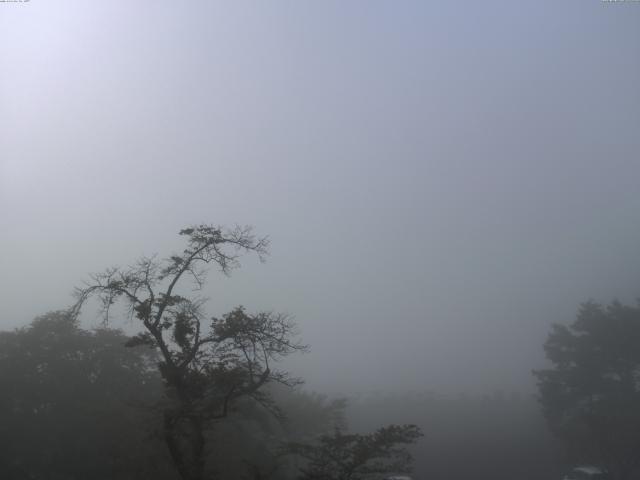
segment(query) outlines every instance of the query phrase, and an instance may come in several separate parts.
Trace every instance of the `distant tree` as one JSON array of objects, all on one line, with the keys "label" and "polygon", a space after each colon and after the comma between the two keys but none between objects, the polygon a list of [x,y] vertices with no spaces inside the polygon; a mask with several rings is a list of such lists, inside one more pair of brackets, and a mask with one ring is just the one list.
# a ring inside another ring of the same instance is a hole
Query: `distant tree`
[{"label": "distant tree", "polygon": [[103,329],[88,331],[80,328],[76,320],[64,312],[51,312],[34,320],[30,326],[13,331],[0,333],[0,478],[9,480],[90,478],[95,479],[175,479],[170,463],[162,461],[166,455],[163,442],[150,440],[149,433],[153,428],[153,422],[145,407],[157,401],[162,388],[159,375],[148,368],[155,360],[155,354],[148,350],[133,350],[123,347],[128,338],[118,331]]},{"label": "distant tree", "polygon": [[605,307],[592,301],[581,306],[575,322],[571,326],[554,325],[544,346],[547,357],[552,364],[552,368],[535,371],[543,410],[552,431],[565,441],[573,459],[605,465],[614,478],[621,480],[628,478],[640,467],[640,308],[614,302]]},{"label": "distant tree", "polygon": [[416,442],[423,435],[416,425],[391,425],[380,429],[370,434],[350,434],[337,430],[331,435],[323,435],[314,443],[291,443],[288,447],[289,452],[305,460],[300,469],[299,480],[357,480],[376,479],[386,474],[408,473],[411,469],[412,457],[406,446]]},{"label": "distant tree", "polygon": [[144,330],[129,342],[130,346],[147,345],[157,350],[161,358],[158,366],[165,385],[167,401],[163,411],[164,437],[175,466],[184,480],[201,480],[205,475],[207,431],[218,420],[227,416],[240,399],[249,398],[277,414],[278,409],[263,387],[272,381],[294,386],[300,381],[273,367],[274,361],[293,352],[305,350],[305,346],[297,341],[295,325],[287,315],[265,312],[250,314],[240,306],[219,318],[213,318],[207,323],[203,310],[204,299],[177,290],[187,282],[199,289],[206,283],[206,265],[216,265],[224,275],[239,266],[238,257],[242,252],[255,252],[262,261],[267,253],[269,239],[255,237],[249,227],[228,229],[200,224],[180,231],[188,244],[182,253],[173,255],[164,260],[144,257],[132,266],[124,269],[114,268],[92,276],[85,286],[76,290],[77,302],[71,312],[75,316],[88,299],[95,296],[101,301],[105,322],[109,320],[111,306],[121,299],[129,308],[129,314],[138,320]]}]

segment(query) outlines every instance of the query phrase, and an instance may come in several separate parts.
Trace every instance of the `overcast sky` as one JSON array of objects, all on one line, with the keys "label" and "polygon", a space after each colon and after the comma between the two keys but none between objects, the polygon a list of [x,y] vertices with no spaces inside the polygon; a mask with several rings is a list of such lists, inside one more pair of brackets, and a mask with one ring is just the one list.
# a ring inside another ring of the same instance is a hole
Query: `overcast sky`
[{"label": "overcast sky", "polygon": [[25,325],[36,315],[69,305],[71,289],[90,273],[152,253],[167,254],[182,247],[176,231],[192,223],[249,224],[272,239],[271,258],[263,265],[249,256],[231,278],[211,276],[209,310],[216,316],[241,303],[251,310],[274,309],[295,315],[312,352],[287,364],[316,390],[350,392],[380,389],[457,391],[532,390],[531,369],[545,364],[541,346],[552,322],[572,322],[578,303],[587,299],[634,301],[640,294],[640,3],[591,0],[429,2],[425,1],[67,1],[33,0],[27,3],[0,3],[0,329]]}]

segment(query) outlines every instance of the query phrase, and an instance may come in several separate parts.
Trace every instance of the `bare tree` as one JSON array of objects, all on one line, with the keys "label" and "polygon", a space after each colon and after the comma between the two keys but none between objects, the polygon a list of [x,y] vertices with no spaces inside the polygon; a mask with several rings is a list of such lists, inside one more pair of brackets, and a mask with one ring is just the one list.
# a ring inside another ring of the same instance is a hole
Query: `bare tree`
[{"label": "bare tree", "polygon": [[250,227],[223,228],[206,225],[201,225],[183,229],[179,234],[187,238],[187,245],[183,252],[163,260],[145,256],[129,268],[113,268],[91,276],[89,281],[75,292],[77,300],[71,311],[76,316],[89,298],[96,297],[100,301],[105,323],[109,321],[111,306],[120,301],[128,307],[129,316],[140,321],[144,330],[129,341],[128,346],[147,345],[160,351],[161,360],[158,366],[166,387],[167,402],[163,409],[164,421],[164,437],[173,461],[183,480],[199,480],[205,477],[205,432],[213,420],[225,418],[230,412],[236,399],[250,397],[278,415],[278,408],[261,388],[269,382],[279,382],[291,386],[300,382],[286,372],[274,369],[273,363],[282,357],[297,351],[304,351],[307,347],[298,341],[296,327],[288,315],[268,312],[249,314],[241,306],[219,318],[208,319],[203,311],[205,300],[196,295],[188,297],[177,293],[181,284],[191,281],[197,291],[205,285],[208,265],[216,265],[225,276],[239,265],[238,258],[243,253],[255,252],[262,261],[268,253],[268,237],[257,238]]}]

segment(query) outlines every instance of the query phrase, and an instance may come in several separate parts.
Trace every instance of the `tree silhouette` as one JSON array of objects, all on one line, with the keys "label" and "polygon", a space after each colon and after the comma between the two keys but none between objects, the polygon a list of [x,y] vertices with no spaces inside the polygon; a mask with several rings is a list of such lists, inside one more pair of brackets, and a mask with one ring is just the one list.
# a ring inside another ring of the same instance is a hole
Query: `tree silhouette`
[{"label": "tree silhouette", "polygon": [[238,399],[247,396],[278,415],[278,408],[262,387],[272,381],[291,386],[300,382],[286,372],[274,368],[274,362],[287,355],[308,348],[297,340],[296,326],[287,315],[269,312],[251,314],[239,307],[221,317],[208,320],[203,310],[205,300],[195,295],[188,296],[178,293],[185,282],[200,290],[206,282],[208,265],[217,266],[225,276],[239,266],[239,255],[253,251],[262,261],[268,252],[268,237],[257,238],[250,227],[237,227],[229,229],[207,225],[198,225],[179,231],[188,244],[182,253],[160,260],[154,257],[144,257],[129,268],[113,268],[92,276],[84,286],[76,290],[77,301],[70,313],[76,316],[89,298],[96,297],[100,300],[105,322],[109,321],[112,304],[122,300],[128,307],[129,315],[141,323],[143,330],[129,342],[129,347],[144,345],[157,349],[161,357],[158,367],[165,384],[167,401],[164,407],[164,437],[175,465],[184,480],[201,480],[205,473],[205,430],[212,425],[212,421],[226,417]]},{"label": "tree silhouette", "polygon": [[605,465],[614,479],[627,479],[640,465],[640,340],[640,308],[627,306],[614,302],[605,307],[594,302],[587,302],[581,306],[575,322],[571,326],[555,325],[544,346],[547,358],[551,361],[553,368],[535,371],[544,413],[553,432],[565,441],[574,460]]}]

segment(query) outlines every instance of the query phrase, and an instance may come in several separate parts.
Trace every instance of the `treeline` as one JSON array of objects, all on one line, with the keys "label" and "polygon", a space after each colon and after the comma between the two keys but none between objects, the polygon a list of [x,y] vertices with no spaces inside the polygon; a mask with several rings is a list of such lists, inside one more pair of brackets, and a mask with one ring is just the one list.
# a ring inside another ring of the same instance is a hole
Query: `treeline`
[{"label": "treeline", "polygon": [[[128,338],[116,329],[83,330],[69,315],[58,312],[39,317],[30,326],[11,332],[0,332],[0,479],[140,479],[173,480],[179,478],[166,450],[160,422],[164,399],[162,381],[155,365],[157,358],[155,351],[145,347],[125,348]],[[286,421],[280,421],[270,412],[251,401],[240,402],[231,416],[208,431],[213,448],[208,452],[208,462],[221,478],[253,478],[278,467],[280,476],[291,471],[291,466],[276,457],[277,449],[282,441],[303,441],[332,430],[343,422],[341,404],[330,402],[320,396],[274,387],[272,393],[286,417]]]},{"label": "treeline", "polygon": [[0,478],[14,479],[131,478],[173,478],[164,474],[169,470],[160,453],[161,444],[153,434],[155,426],[152,410],[161,388],[160,378],[150,367],[153,355],[151,351],[124,348],[126,337],[118,331],[102,329],[89,332],[82,329],[68,316],[61,313],[52,313],[36,319],[29,327],[0,334],[0,379],[2,386],[0,397]]},{"label": "treeline", "polygon": [[[0,478],[10,480],[142,479],[177,480],[182,478],[168,451],[162,423],[166,403],[171,402],[157,367],[158,353],[148,346],[126,347],[132,340],[116,329],[87,330],[80,327],[77,320],[66,312],[52,312],[36,319],[29,326],[0,335]],[[267,385],[262,402],[252,398],[239,399],[225,418],[211,424],[206,430],[205,472],[208,478],[235,479],[280,479],[333,478],[342,478],[345,468],[354,468],[352,478],[362,478],[373,462],[382,461],[386,466],[377,470],[407,467],[403,446],[420,438],[420,432],[414,426],[389,426],[366,435],[346,434],[345,402],[276,384]],[[337,446],[349,465],[332,465],[327,460]],[[387,455],[388,447],[394,447],[400,455]],[[357,457],[364,461],[359,465],[350,460]]]},{"label": "treeline", "polygon": [[[148,347],[129,348],[124,345],[131,339],[119,331],[110,329],[84,330],[72,317],[60,312],[43,315],[26,328],[0,333],[0,378],[3,386],[0,398],[0,479],[142,479],[173,480],[181,478],[171,461],[162,435],[161,414],[166,401],[161,377],[155,365],[157,353]],[[461,479],[466,478],[557,478],[561,465],[561,452],[548,431],[536,400],[530,396],[497,393],[487,396],[446,396],[433,393],[379,394],[332,401],[320,395],[272,385],[269,391],[280,415],[250,399],[238,403],[229,417],[207,430],[207,470],[221,479],[299,478],[300,459],[282,454],[284,445],[314,441],[320,434],[331,435],[336,429],[369,432],[384,424],[417,424],[426,435],[410,448],[415,460],[415,478]]]}]

